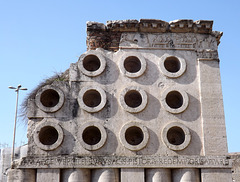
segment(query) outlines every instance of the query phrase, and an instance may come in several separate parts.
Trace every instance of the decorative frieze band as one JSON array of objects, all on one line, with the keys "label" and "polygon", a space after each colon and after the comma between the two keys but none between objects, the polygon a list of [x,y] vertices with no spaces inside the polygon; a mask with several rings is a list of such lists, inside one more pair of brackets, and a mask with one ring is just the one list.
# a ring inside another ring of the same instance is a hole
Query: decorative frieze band
[{"label": "decorative frieze band", "polygon": [[[87,22],[87,42],[88,50],[93,50],[97,48],[102,48],[107,50],[116,51],[120,48],[143,48],[164,49],[180,49],[195,50],[199,48],[204,47],[208,49],[213,49],[210,47],[216,47],[220,43],[220,39],[222,35],[222,32],[212,31],[212,27],[213,21],[205,20],[200,20],[196,21],[190,20],[177,20],[169,22],[169,23],[161,20],[149,19],[141,19],[140,21],[136,20],[126,20],[108,21],[106,25],[102,23],[94,22]],[[197,37],[209,37],[209,40],[205,41],[200,39],[196,40],[196,35],[203,35]],[[205,43],[210,45],[204,45]],[[129,35],[131,37],[126,37]]]},{"label": "decorative frieze band", "polygon": [[197,56],[198,58],[207,59],[218,59],[218,51],[216,50],[204,50],[200,51],[197,51]]},{"label": "decorative frieze band", "polygon": [[232,162],[228,156],[127,156],[67,156],[61,156],[53,157],[49,156],[39,157],[32,157],[28,156],[28,157],[22,159],[18,164],[18,168],[137,168],[135,167],[142,168],[163,168],[161,167],[168,168],[232,168]]},{"label": "decorative frieze band", "polygon": [[170,49],[178,49],[197,50],[202,51],[206,49],[215,50],[217,50],[217,42],[215,37],[209,35],[205,35],[205,36],[192,33],[155,33],[151,34],[145,33],[122,33],[122,35],[120,41],[119,47],[123,49],[126,48],[149,48]]}]

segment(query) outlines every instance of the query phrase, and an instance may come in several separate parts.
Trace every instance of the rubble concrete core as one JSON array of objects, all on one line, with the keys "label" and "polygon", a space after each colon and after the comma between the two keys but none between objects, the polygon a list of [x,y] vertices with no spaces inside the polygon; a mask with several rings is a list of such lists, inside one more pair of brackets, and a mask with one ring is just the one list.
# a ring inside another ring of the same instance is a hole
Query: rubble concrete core
[{"label": "rubble concrete core", "polygon": [[72,181],[97,182],[156,182],[160,181],[169,182],[183,182],[187,181],[198,182],[229,182],[238,179],[236,169],[233,176],[231,170],[236,164],[233,155],[228,155],[219,65],[218,48],[222,32],[212,31],[213,20],[177,20],[169,22],[153,19],[143,19],[139,20],[128,20],[108,21],[106,25],[98,22],[87,22],[87,51],[81,55],[77,63],[72,63],[66,73],[66,80],[55,79],[49,84],[40,87],[33,97],[28,99],[28,138],[27,153],[16,159],[8,173],[8,182],[18,181],[33,182],[48,181],[52,182],[59,181],[68,182]]}]

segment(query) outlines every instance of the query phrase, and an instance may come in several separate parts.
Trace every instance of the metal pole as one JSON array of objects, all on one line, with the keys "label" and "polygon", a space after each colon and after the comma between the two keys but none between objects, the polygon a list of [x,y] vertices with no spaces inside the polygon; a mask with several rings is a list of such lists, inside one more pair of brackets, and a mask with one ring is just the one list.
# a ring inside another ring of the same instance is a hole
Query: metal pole
[{"label": "metal pole", "polygon": [[16,104],[15,117],[14,125],[13,138],[12,150],[11,157],[11,163],[13,164],[15,153],[14,154],[15,150],[15,142],[16,128],[17,116],[18,102],[19,88],[20,88],[19,86],[16,90],[17,94],[16,100]]},{"label": "metal pole", "polygon": [[15,151],[15,140],[16,130],[17,114],[18,108],[18,104],[19,90],[27,90],[27,88],[21,88],[21,84],[20,86],[19,84],[17,88],[11,86],[8,88],[13,89],[15,89],[15,92],[17,92],[16,102],[15,117],[14,124],[13,139],[12,149],[11,158],[11,166],[12,168],[14,167],[13,163],[14,165]]}]

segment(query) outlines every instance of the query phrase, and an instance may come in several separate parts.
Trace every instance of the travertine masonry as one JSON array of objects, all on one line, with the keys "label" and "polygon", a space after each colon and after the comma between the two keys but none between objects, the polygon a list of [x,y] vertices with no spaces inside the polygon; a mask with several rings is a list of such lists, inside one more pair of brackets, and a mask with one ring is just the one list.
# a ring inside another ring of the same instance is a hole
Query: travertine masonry
[{"label": "travertine masonry", "polygon": [[[180,36],[183,42],[193,42],[190,37],[185,33],[194,33],[194,35],[201,34],[212,34],[216,39],[217,44],[220,44],[220,39],[222,35],[222,32],[217,32],[212,30],[213,21],[203,20],[194,21],[192,20],[177,20],[169,22],[169,23],[161,20],[149,19],[141,19],[140,21],[136,20],[128,20],[108,21],[106,25],[96,22],[87,22],[87,44],[88,50],[93,50],[97,48],[103,48],[106,50],[117,51],[119,48],[119,43],[126,34],[121,34],[125,32],[128,34],[131,32],[137,35],[141,34],[141,35],[155,35],[161,33],[168,35],[165,33],[184,33],[184,36]],[[168,47],[174,47],[174,44],[171,42],[176,40],[172,39],[169,39],[163,43],[168,43],[169,43]],[[132,39],[133,43],[138,43],[136,39]],[[186,48],[190,45],[185,44]],[[166,36],[162,37],[167,39]],[[175,34],[167,34],[169,35],[173,35]]]},{"label": "travertine masonry", "polygon": [[212,31],[212,21],[177,20],[168,23],[161,20],[141,20],[108,21],[106,25],[95,22],[87,22],[87,41],[88,51],[82,54],[77,63],[72,63],[67,73],[68,80],[61,81],[57,80],[38,89],[37,93],[28,100],[28,155],[15,162],[14,168],[20,170],[34,169],[35,180],[30,179],[27,181],[52,181],[121,182],[151,182],[164,181],[183,182],[187,181],[198,182],[227,182],[232,180],[231,173],[232,162],[228,155],[219,68],[218,47],[222,33]]},{"label": "travertine masonry", "polygon": [[233,161],[232,173],[232,177],[234,182],[240,182],[240,153],[230,153],[231,158]]}]

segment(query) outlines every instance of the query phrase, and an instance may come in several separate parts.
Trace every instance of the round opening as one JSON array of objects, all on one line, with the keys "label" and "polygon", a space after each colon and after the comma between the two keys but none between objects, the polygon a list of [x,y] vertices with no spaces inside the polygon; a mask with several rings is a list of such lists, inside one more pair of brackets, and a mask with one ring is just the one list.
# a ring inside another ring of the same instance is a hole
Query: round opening
[{"label": "round opening", "polygon": [[180,61],[175,57],[168,57],[164,62],[164,66],[166,70],[172,73],[175,73],[179,71],[181,67]]},{"label": "round opening", "polygon": [[176,126],[171,128],[170,128],[167,133],[167,139],[170,144],[175,145],[182,145],[180,144],[184,143],[185,139],[185,134],[182,128]]},{"label": "round opening", "polygon": [[92,151],[100,149],[105,144],[107,137],[106,129],[98,122],[94,122],[90,121],[91,122],[87,122],[80,127],[78,137],[79,135],[79,141],[82,147],[88,150]]},{"label": "round opening", "polygon": [[130,107],[135,108],[141,105],[142,103],[142,97],[140,93],[134,90],[130,90],[132,91],[128,91],[124,97],[125,103]]},{"label": "round opening", "polygon": [[188,128],[184,125],[178,122],[174,122],[170,123],[166,126],[165,127],[162,132],[162,138],[165,144],[169,149],[179,151],[184,149],[190,144],[191,138],[191,134]]},{"label": "round opening", "polygon": [[127,58],[126,58],[124,62],[124,67],[127,71],[131,73],[135,73],[139,71],[141,68],[141,64],[140,60],[136,57],[135,56],[131,56]]},{"label": "round opening", "polygon": [[181,94],[182,93],[180,93],[177,91],[172,91],[168,93],[166,97],[166,101],[167,105],[171,108],[176,109],[180,108],[183,104],[183,98]]},{"label": "round opening", "polygon": [[85,57],[83,61],[83,66],[86,70],[91,72],[95,71],[99,69],[101,64],[99,58],[97,56],[93,55],[89,55]]},{"label": "round opening", "polygon": [[83,132],[82,135],[83,141],[89,145],[94,145],[100,142],[101,138],[101,133],[99,129],[97,127],[93,126],[91,126],[87,127]]},{"label": "round opening", "polygon": [[126,130],[125,137],[126,141],[131,145],[138,145],[143,141],[144,137],[144,135],[142,131],[139,127],[133,126],[131,127],[130,127]]},{"label": "round opening", "polygon": [[101,96],[99,92],[95,90],[89,90],[85,92],[83,96],[83,100],[84,104],[88,106],[89,107],[94,107],[98,106],[101,102]]},{"label": "round opening", "polygon": [[43,106],[48,107],[52,107],[56,106],[59,102],[60,97],[57,91],[56,91],[52,89],[48,89],[43,92],[42,93],[40,98],[40,102],[41,102]]},{"label": "round opening", "polygon": [[120,141],[124,147],[125,147],[130,150],[135,151],[137,151],[143,149],[147,144],[149,139],[149,135],[148,130],[145,126],[137,122],[131,121],[123,126],[121,129],[120,134]]},{"label": "round opening", "polygon": [[59,136],[58,133],[58,132],[54,127],[50,126],[46,126],[42,128],[39,133],[39,141],[44,145],[52,145],[57,141]]}]

